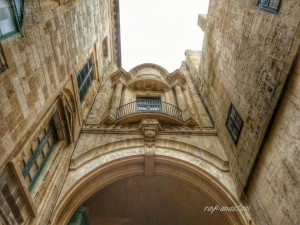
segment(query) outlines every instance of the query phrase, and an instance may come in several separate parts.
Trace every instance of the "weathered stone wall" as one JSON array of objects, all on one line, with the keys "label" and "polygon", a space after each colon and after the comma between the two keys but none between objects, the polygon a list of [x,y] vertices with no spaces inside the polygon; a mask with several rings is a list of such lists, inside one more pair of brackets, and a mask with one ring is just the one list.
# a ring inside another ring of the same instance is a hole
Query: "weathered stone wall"
[{"label": "weathered stone wall", "polygon": [[[44,7],[40,7],[39,0],[25,2],[24,20],[23,27],[23,38],[20,34],[3,41],[2,43],[9,67],[8,71],[0,75],[0,88],[1,135],[0,145],[1,153],[0,166],[6,161],[19,141],[33,125],[37,118],[42,116],[66,84],[67,80],[72,80],[72,86],[71,93],[77,96],[77,84],[75,74],[81,69],[91,52],[95,52],[95,60],[99,75],[102,68],[101,42],[109,32],[109,22],[110,18],[107,0],[91,1],[75,1],[70,4],[58,6],[51,1],[42,1]],[[47,7],[45,7],[46,2],[52,2]],[[78,97],[74,98],[78,101]],[[81,110],[79,105],[78,110]]]},{"label": "weathered stone wall", "polygon": [[[9,69],[0,75],[0,194],[1,201],[0,208],[0,221],[10,224],[16,224],[16,218],[19,224],[47,224],[63,184],[68,172],[70,158],[80,133],[80,129],[85,120],[109,64],[115,61],[115,45],[112,24],[113,11],[112,6],[114,1],[106,0],[77,0],[63,1],[41,0],[25,1],[24,12],[24,20],[22,28],[22,34],[15,35],[1,42],[8,63]],[[22,175],[22,171],[42,137],[44,126],[59,111],[61,123],[56,129],[64,133],[54,149],[44,167],[34,190],[29,193],[27,184]],[[76,75],[82,68],[90,56],[92,59],[94,79],[84,101],[80,104]],[[103,46],[107,48],[104,53]]]},{"label": "weathered stone wall", "polygon": [[[276,104],[299,44],[300,1],[294,0],[282,1],[279,14],[275,15],[268,12],[259,10],[256,6],[257,1],[253,0],[240,1],[212,0],[209,9],[207,20],[205,37],[200,64],[197,84],[215,123],[220,139],[224,146],[230,160],[231,170],[241,193],[245,185],[263,138],[266,129]],[[234,144],[225,126],[229,108],[232,102],[243,120],[244,124],[238,143]]]},{"label": "weathered stone wall", "polygon": [[254,172],[247,195],[253,207],[253,211],[257,224],[266,225],[279,225],[284,224],[295,225],[300,223],[299,214],[300,216],[300,210],[299,206],[300,202],[300,173],[299,169],[300,161],[300,100],[300,57],[298,57],[293,73],[289,79],[288,86],[281,103],[270,132],[263,147],[262,152]]}]

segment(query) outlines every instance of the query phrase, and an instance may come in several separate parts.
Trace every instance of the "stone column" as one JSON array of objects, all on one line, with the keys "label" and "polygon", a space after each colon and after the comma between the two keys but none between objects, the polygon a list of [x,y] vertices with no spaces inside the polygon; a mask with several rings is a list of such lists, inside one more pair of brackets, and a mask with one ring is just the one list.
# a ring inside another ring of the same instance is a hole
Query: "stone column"
[{"label": "stone column", "polygon": [[178,105],[178,107],[182,112],[183,121],[186,121],[191,118],[191,115],[188,107],[187,102],[183,93],[181,86],[177,85],[178,86],[175,86],[176,97]]},{"label": "stone column", "polygon": [[176,95],[178,106],[182,111],[183,111],[187,109],[187,105],[185,99],[185,98],[182,91],[181,86],[177,85],[175,88]]},{"label": "stone column", "polygon": [[115,88],[111,104],[110,116],[112,119],[116,119],[117,108],[121,105],[120,104],[122,96],[122,91],[123,85],[120,83],[118,83]]},{"label": "stone column", "polygon": [[118,83],[115,88],[115,89],[112,101],[111,106],[113,109],[117,109],[120,105],[122,95],[122,91],[123,85],[120,83]]}]

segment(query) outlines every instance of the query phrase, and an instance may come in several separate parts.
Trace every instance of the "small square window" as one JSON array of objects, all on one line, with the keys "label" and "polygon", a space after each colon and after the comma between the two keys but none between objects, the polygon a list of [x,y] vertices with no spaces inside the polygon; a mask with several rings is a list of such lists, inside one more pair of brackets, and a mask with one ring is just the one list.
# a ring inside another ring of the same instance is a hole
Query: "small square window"
[{"label": "small square window", "polygon": [[279,12],[279,8],[280,6],[281,0],[259,0],[257,5],[258,7],[259,8],[266,11],[277,14]]},{"label": "small square window", "polygon": [[227,129],[231,137],[235,144],[237,144],[242,128],[243,124],[243,122],[242,118],[241,118],[236,110],[232,104],[231,105],[228,114],[226,124]]}]

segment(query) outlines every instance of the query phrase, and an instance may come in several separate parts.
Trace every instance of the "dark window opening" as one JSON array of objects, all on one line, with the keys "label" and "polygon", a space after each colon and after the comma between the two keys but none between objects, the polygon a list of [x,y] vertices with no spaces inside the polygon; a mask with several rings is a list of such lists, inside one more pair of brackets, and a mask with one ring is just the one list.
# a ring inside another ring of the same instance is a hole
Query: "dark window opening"
[{"label": "dark window opening", "polygon": [[1,43],[0,44],[0,73],[1,73],[5,72],[8,68],[8,66],[4,53],[4,51],[3,51]]},{"label": "dark window opening", "polygon": [[[21,212],[17,204],[17,203],[12,194],[12,192],[6,184],[2,190],[2,194],[4,197],[7,204],[15,219],[17,220],[18,224],[23,223],[24,221],[24,219],[22,217]],[[11,223],[6,223],[9,224]]]},{"label": "dark window opening", "polygon": [[80,206],[76,211],[70,220],[68,224],[69,225],[88,225],[90,224],[88,214],[88,208],[83,206]]},{"label": "dark window opening", "polygon": [[84,99],[88,91],[88,90],[92,83],[93,79],[93,72],[92,61],[90,57],[82,69],[77,75],[77,80],[79,92],[80,98],[80,102],[83,102]]},{"label": "dark window opening", "polygon": [[231,137],[235,144],[237,144],[242,128],[243,124],[243,121],[232,104],[231,104],[227,118],[226,125],[228,131]]},{"label": "dark window opening", "polygon": [[279,11],[279,7],[280,7],[281,0],[259,0],[257,6],[261,9],[272,13],[276,13],[276,15]]},{"label": "dark window opening", "polygon": [[23,18],[23,11],[24,1],[22,0],[1,0],[0,3],[0,40],[2,40],[21,31],[22,22]]},{"label": "dark window opening", "polygon": [[159,97],[137,97],[136,106],[136,108],[138,112],[145,111],[162,111],[162,107],[161,100]]},{"label": "dark window opening", "polygon": [[24,168],[22,172],[23,177],[28,185],[28,188],[31,192],[34,187],[44,167],[58,140],[57,133],[53,120],[50,120],[50,121],[46,127],[39,135],[38,141],[37,139],[38,144],[36,148],[32,150],[32,155],[27,162],[24,162]]},{"label": "dark window opening", "polygon": [[108,57],[108,44],[107,37],[105,37],[102,43],[102,49],[103,57]]}]

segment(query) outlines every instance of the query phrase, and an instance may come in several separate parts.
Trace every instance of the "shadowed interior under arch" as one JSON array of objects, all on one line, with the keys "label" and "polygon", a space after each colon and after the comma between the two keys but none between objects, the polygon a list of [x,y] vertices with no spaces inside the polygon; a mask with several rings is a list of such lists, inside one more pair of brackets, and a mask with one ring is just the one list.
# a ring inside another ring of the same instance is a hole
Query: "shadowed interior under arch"
[{"label": "shadowed interior under arch", "polygon": [[218,204],[206,194],[185,183],[168,177],[157,176],[151,177],[140,176],[136,176],[121,180],[107,186],[96,193],[83,204],[89,208],[90,225],[175,225],[215,224],[230,225],[226,217],[225,212],[216,212],[212,213],[204,210],[206,206],[214,206]]}]

